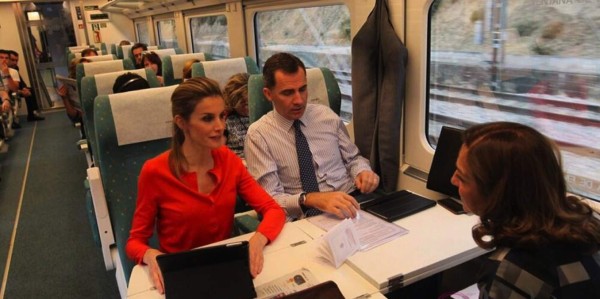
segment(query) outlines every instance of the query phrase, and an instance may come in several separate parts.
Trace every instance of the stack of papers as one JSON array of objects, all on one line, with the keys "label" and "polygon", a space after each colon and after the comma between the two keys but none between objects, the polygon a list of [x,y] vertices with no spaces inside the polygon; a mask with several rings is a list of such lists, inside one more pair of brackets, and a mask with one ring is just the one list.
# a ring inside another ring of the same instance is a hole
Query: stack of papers
[{"label": "stack of papers", "polygon": [[383,220],[364,211],[359,211],[358,216],[354,219],[347,219],[341,220],[330,214],[323,214],[309,218],[308,221],[328,232],[322,238],[320,249],[322,256],[328,260],[337,268],[350,256],[357,251],[366,251],[408,233],[408,230],[392,223]]}]

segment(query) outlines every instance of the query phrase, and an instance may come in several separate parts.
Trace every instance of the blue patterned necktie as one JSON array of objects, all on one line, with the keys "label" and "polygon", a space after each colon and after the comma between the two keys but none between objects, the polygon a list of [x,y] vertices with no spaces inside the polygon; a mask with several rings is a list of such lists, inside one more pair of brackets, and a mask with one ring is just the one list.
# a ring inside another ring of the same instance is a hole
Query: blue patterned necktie
[{"label": "blue patterned necktie", "polygon": [[[295,120],[293,124],[295,131],[295,138],[298,161],[300,173],[300,178],[303,190],[308,193],[311,192],[319,192],[319,189],[314,167],[312,155],[307,140],[301,130],[301,124],[300,120]],[[307,217],[317,215],[322,213],[319,209],[310,208],[305,213]]]}]

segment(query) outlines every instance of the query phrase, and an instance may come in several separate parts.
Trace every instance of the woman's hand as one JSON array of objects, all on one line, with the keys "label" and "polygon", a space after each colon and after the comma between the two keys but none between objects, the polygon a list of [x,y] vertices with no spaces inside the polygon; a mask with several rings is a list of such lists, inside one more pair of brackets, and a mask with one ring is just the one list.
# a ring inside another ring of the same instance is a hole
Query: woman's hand
[{"label": "woman's hand", "polygon": [[163,253],[155,249],[149,248],[145,253],[143,257],[143,261],[149,268],[151,277],[157,290],[160,294],[164,294],[164,286],[162,274],[157,262],[156,259],[157,256],[163,254]]},{"label": "woman's hand", "polygon": [[261,273],[263,266],[264,261],[263,254],[263,250],[267,243],[268,243],[268,239],[260,232],[256,232],[249,240],[249,249],[250,271],[253,278],[254,278]]}]

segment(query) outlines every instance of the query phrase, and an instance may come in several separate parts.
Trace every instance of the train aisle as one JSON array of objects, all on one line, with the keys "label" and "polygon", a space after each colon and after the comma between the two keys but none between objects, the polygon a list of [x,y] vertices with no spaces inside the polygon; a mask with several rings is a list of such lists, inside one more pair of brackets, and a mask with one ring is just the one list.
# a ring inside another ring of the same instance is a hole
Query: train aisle
[{"label": "train aisle", "polygon": [[8,152],[0,155],[1,170],[0,195],[0,268],[3,274],[0,299],[7,298],[119,298],[113,271],[105,271],[100,249],[94,243],[86,209],[84,182],[86,165],[85,156],[76,149],[75,143],[79,138],[78,130],[71,125],[63,110],[46,113],[46,120],[35,123],[21,121],[22,127],[9,142],[10,148]]}]

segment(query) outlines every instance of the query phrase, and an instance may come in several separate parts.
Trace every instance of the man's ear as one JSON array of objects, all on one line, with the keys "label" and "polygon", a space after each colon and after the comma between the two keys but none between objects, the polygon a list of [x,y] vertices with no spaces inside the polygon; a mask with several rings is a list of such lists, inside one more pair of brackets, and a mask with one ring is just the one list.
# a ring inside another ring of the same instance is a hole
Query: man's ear
[{"label": "man's ear", "polygon": [[265,87],[263,89],[263,93],[264,95],[268,101],[272,102],[271,94],[271,90],[269,88]]}]

